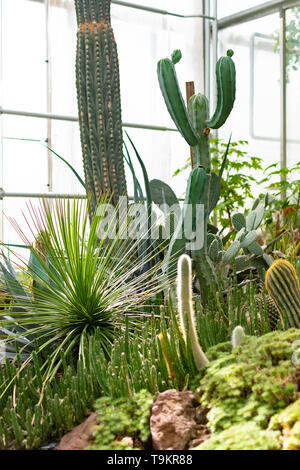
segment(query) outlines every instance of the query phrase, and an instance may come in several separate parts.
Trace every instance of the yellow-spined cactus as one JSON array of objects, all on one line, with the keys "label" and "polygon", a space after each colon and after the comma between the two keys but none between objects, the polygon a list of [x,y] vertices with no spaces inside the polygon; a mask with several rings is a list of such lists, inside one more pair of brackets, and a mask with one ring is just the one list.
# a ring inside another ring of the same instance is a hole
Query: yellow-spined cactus
[{"label": "yellow-spined cactus", "polygon": [[295,269],[291,263],[284,259],[280,259],[273,262],[266,274],[265,285],[268,292],[276,304],[282,315],[286,315],[289,326],[292,327],[300,328],[300,283]]},{"label": "yellow-spined cactus", "polygon": [[[164,359],[168,372],[168,376],[173,379],[175,377],[172,366],[172,362],[170,356],[169,356],[165,340],[162,332],[158,334],[158,339],[160,343]],[[170,336],[171,335],[167,334],[167,337],[170,342]]]}]

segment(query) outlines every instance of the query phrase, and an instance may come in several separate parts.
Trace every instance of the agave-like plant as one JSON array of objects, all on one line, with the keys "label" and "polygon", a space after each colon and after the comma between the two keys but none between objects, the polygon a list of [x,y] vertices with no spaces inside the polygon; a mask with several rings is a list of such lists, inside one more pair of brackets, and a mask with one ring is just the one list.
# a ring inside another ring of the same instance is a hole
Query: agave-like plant
[{"label": "agave-like plant", "polygon": [[[46,357],[42,372],[44,383],[54,377],[63,361],[75,355],[81,356],[84,361],[89,359],[82,357],[86,349],[82,346],[96,330],[102,336],[102,346],[108,355],[117,330],[121,331],[126,322],[134,326],[139,326],[142,315],[149,315],[152,298],[166,287],[164,278],[157,265],[145,272],[143,268],[149,261],[150,254],[141,261],[136,256],[137,241],[127,235],[127,218],[120,220],[120,213],[117,207],[108,218],[103,209],[106,200],[100,202],[102,210],[97,212],[89,224],[89,210],[86,202],[60,200],[55,203],[43,200],[39,208],[28,206],[29,215],[26,219],[28,227],[35,236],[35,243],[30,242],[26,234],[13,219],[12,222],[24,242],[30,249],[31,253],[29,261],[25,261],[19,257],[18,266],[27,271],[32,280],[31,285],[25,286],[20,283],[11,263],[4,256],[1,265],[3,278],[14,302],[0,310],[0,333],[11,355],[15,346],[24,357],[23,367],[34,358],[35,349]],[[103,236],[105,221],[107,217],[106,233],[115,235],[110,237]]]}]

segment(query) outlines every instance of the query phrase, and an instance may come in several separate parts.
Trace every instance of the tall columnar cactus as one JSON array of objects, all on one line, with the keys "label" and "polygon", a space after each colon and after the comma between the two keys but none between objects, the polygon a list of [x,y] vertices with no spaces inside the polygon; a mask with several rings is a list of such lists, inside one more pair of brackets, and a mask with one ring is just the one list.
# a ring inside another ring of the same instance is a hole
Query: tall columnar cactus
[{"label": "tall columnar cactus", "polygon": [[293,265],[286,260],[280,259],[275,261],[268,270],[266,274],[265,284],[268,292],[276,304],[281,314],[286,315],[289,326],[292,327],[300,328],[300,283]]},{"label": "tall columnar cactus", "polygon": [[195,318],[192,297],[192,267],[191,258],[186,255],[182,255],[178,261],[177,295],[180,324],[185,341],[189,338],[194,359],[196,365],[198,370],[207,365],[209,362],[199,343],[195,323]]},{"label": "tall columnar cactus", "polygon": [[116,43],[110,21],[110,0],[75,0],[78,27],[77,40],[76,67],[76,79],[80,129],[85,177],[89,194],[92,200],[92,208],[94,209],[98,198],[104,194],[112,198],[112,203],[117,204],[119,196],[126,194],[126,184],[122,152],[122,131],[119,74],[119,67]]}]

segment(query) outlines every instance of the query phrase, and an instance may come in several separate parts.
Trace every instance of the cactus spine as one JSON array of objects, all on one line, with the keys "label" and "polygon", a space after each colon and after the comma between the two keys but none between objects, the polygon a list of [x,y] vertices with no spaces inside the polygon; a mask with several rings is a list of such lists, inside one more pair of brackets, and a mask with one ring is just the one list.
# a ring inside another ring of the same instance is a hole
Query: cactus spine
[{"label": "cactus spine", "polygon": [[117,204],[119,196],[126,194],[126,184],[122,152],[122,131],[118,58],[116,43],[110,21],[110,0],[75,0],[78,27],[76,61],[76,79],[81,140],[85,177],[89,195],[91,199],[93,211],[100,196],[104,194],[112,197],[112,203]]},{"label": "cactus spine", "polygon": [[[190,341],[195,363],[198,370],[207,365],[209,362],[199,343],[195,323],[195,318],[192,299],[192,266],[190,257],[186,255],[182,255],[178,261],[178,269],[177,292],[178,306],[181,329],[186,343],[188,335]],[[188,325],[188,332],[185,330]]]},{"label": "cactus spine", "polygon": [[282,315],[286,314],[289,326],[292,327],[300,328],[300,285],[295,268],[287,260],[280,259],[273,262],[266,274],[265,282],[266,288],[269,294],[273,299]]}]

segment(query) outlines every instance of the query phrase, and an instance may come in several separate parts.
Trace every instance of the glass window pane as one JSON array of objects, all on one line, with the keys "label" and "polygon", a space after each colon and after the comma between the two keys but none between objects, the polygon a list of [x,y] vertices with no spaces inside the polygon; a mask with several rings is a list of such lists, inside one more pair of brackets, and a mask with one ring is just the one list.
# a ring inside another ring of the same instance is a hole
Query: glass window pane
[{"label": "glass window pane", "polygon": [[[154,123],[170,127],[172,123],[162,101],[158,83],[156,70],[158,60],[163,57],[169,56],[174,49],[181,48],[183,55],[183,61],[177,66],[180,83],[184,88],[185,81],[195,80],[199,87],[201,83],[202,64],[199,59],[202,55],[202,20],[175,18],[112,4],[112,23],[117,43],[120,66],[121,94],[123,122]],[[52,85],[52,113],[77,116],[77,107],[75,81],[76,21],[73,0],[50,0],[50,42]],[[163,8],[179,13],[201,13],[198,1],[190,0],[183,5],[181,1],[164,2]],[[143,3],[152,7],[161,7],[161,2],[151,2],[147,1]]]},{"label": "glass window pane", "polygon": [[[25,218],[29,213],[28,207],[32,205],[32,206],[37,207],[39,203],[38,199],[16,198],[7,197],[3,200],[2,205],[3,209],[1,213],[2,225],[2,231],[4,243],[9,244],[24,245],[24,242],[17,232],[12,223],[7,220],[7,216],[8,218],[15,219],[25,233],[31,243],[34,238],[27,225]],[[16,251],[22,255],[22,256],[26,256],[27,250],[20,251],[13,247],[12,246],[12,251]]]},{"label": "glass window pane", "polygon": [[[202,19],[183,19],[141,11],[112,4],[112,24],[115,32],[120,62],[122,113],[123,121],[174,127],[166,109],[158,84],[156,69],[158,60],[171,54],[174,49],[181,48],[184,58],[177,67],[180,84],[185,96],[185,82],[194,80],[198,91],[202,91],[202,39]],[[2,45],[3,49],[1,103],[3,108],[37,112],[47,112],[46,14],[45,3],[41,1],[17,0],[2,0]],[[42,145],[47,139],[47,125],[51,130],[49,146],[71,164],[83,178],[83,170],[78,123],[41,119],[4,115],[1,119],[1,164],[0,185],[7,192],[37,192],[46,193],[48,189],[48,158],[50,154]],[[73,0],[49,0],[49,41],[51,81],[50,93],[52,113],[77,116],[77,103],[75,79],[76,20]],[[179,197],[183,194],[187,175],[183,174],[172,180],[172,175],[176,169],[183,166],[189,154],[189,148],[178,132],[161,132],[144,130],[128,129],[130,135],[137,146],[149,172],[149,177],[162,179],[173,186]],[[53,191],[57,193],[76,194],[84,192],[80,184],[69,168],[56,157],[52,156]],[[161,0],[132,0],[139,3],[181,14],[201,14],[202,3],[197,0],[165,0],[162,4]],[[25,207],[25,198],[6,198],[2,204],[5,213],[21,218],[21,212]],[[8,240],[16,240],[6,223],[2,236]],[[128,171],[128,192],[132,195],[132,181]]]},{"label": "glass window pane", "polygon": [[218,0],[218,18],[220,18],[228,16],[238,12],[244,10],[255,7],[262,4],[266,3],[266,0],[243,0],[242,2],[235,0]]},{"label": "glass window pane", "polygon": [[50,48],[51,70],[51,99],[52,113],[73,116],[77,116],[77,102],[75,82],[75,62],[76,40],[76,32],[77,28],[74,4],[74,0],[50,0],[49,5],[49,36]]},{"label": "glass window pane", "polygon": [[160,0],[131,0],[128,3],[136,4],[150,7],[168,11],[173,13],[184,14],[188,14],[192,12],[195,13],[194,10],[198,8],[198,13],[201,13],[201,2],[198,0],[185,0],[184,2],[181,0],[163,0],[163,2]]},{"label": "glass window pane", "polygon": [[[183,173],[176,177],[172,176],[176,170],[184,165],[189,155],[189,149],[179,132],[162,132],[134,129],[127,129],[129,135],[137,149],[147,169],[149,180],[156,179],[162,180],[171,186],[177,195],[177,197],[181,197],[185,189],[187,175]],[[128,146],[137,176],[140,182],[143,182],[143,175],[139,164],[129,144]],[[129,194],[133,195],[133,186],[131,173],[126,166],[126,171],[128,186],[128,190]]]},{"label": "glass window pane", "polygon": [[184,93],[186,81],[195,81],[198,90],[200,86],[202,67],[201,61],[202,49],[201,20],[172,18],[130,9],[114,5],[113,24],[118,47],[120,67],[122,110],[123,121],[158,125],[174,127],[167,111],[160,92],[157,76],[157,63],[161,58],[170,56],[174,49],[181,49],[184,58],[176,67],[181,87]]},{"label": "glass window pane", "polygon": [[0,156],[0,160],[2,164],[2,172],[1,176],[3,189],[7,192],[47,192],[47,152],[41,142],[45,142],[46,136],[46,121],[42,119],[6,115],[1,117],[2,125],[2,144]]},{"label": "glass window pane", "polygon": [[[78,123],[52,120],[51,123],[51,136],[52,134],[51,149],[53,150],[67,161],[77,172],[84,181],[84,176],[80,140]],[[54,155],[52,155],[53,169],[53,192],[61,194],[84,194],[85,190],[71,170],[68,166]]]},{"label": "glass window pane", "polygon": [[45,7],[43,3],[25,0],[2,0],[2,22],[1,26],[2,30],[2,62],[1,66],[2,72],[2,104],[3,108],[29,111],[46,112],[46,44],[45,21]]},{"label": "glass window pane", "polygon": [[299,60],[300,40],[300,7],[287,11],[286,19],[287,31],[286,43],[287,51],[287,166],[291,167],[300,161],[300,146],[299,123],[299,119],[295,118],[299,115],[300,103],[300,90],[299,86],[300,80],[300,64]]},{"label": "glass window pane", "polygon": [[[232,131],[232,141],[249,140],[248,150],[249,154],[263,159],[265,167],[280,160],[280,59],[279,52],[275,50],[275,42],[273,36],[279,27],[279,15],[275,14],[264,18],[226,29],[220,32],[220,55],[224,55],[229,47],[235,51],[234,57],[237,74],[237,85],[236,100],[233,111],[226,123],[221,129],[219,135],[227,141]],[[262,187],[256,187],[258,192],[262,191]]]}]

